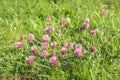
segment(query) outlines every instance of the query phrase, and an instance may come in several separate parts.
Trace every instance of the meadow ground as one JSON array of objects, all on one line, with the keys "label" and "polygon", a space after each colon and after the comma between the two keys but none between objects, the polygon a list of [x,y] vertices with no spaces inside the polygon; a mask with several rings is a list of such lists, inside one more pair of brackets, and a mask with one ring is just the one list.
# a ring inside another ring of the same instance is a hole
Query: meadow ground
[{"label": "meadow ground", "polygon": [[[0,80],[120,80],[120,42],[120,1],[118,0],[0,0]],[[51,38],[48,43],[49,47],[45,48],[50,54],[42,54],[47,57],[41,56],[43,49],[40,44],[43,42],[44,29],[48,26],[50,26],[50,24],[54,25],[55,30],[48,34]],[[73,47],[68,49],[68,53],[64,48],[61,53],[62,44],[65,42],[71,42],[75,45]],[[89,28],[81,30],[80,28],[83,24],[83,23],[86,18],[90,19]],[[82,51],[79,56],[79,52],[74,52],[74,48],[76,44],[82,44],[82,49],[77,51]],[[57,41],[58,46],[54,48],[50,46],[51,41]],[[30,33],[35,35],[35,39],[31,41],[28,40],[28,36]],[[16,48],[15,43],[20,41],[20,37],[21,35],[22,47],[18,45],[20,48]],[[93,53],[90,52],[90,47],[95,45],[95,52]],[[33,56],[36,58],[30,61],[25,58],[29,56]],[[65,25],[61,26],[60,22],[62,18],[65,19]],[[56,56],[55,61],[51,62],[50,59],[52,56]],[[31,51],[30,49],[33,45],[37,47],[35,50]],[[50,21],[46,21],[46,19],[49,15],[51,19]],[[102,13],[103,8],[106,13]],[[52,54],[53,50],[57,54]],[[95,30],[93,32],[90,30]],[[60,32],[61,29],[61,34]]]}]

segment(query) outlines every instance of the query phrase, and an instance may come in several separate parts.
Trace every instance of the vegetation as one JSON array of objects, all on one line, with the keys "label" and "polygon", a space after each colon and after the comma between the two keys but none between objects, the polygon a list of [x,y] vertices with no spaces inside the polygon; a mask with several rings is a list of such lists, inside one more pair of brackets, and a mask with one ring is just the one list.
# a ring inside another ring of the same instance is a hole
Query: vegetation
[{"label": "vegetation", "polygon": [[[0,0],[0,79],[3,80],[120,80],[120,52],[120,9],[119,0]],[[42,42],[47,41],[43,37],[45,34],[46,30],[44,29],[52,25],[55,29],[49,33],[50,41],[47,37],[49,47],[44,48],[41,46]],[[62,49],[62,43],[69,43],[70,41],[74,46],[67,48],[69,50]],[[77,44],[81,44],[82,48],[77,52],[74,51]],[[51,42],[57,42],[57,48],[55,45],[55,48],[51,47]],[[85,25],[90,28],[86,28],[84,24],[87,18],[91,21]],[[32,41],[28,39],[30,34],[33,34],[34,38]],[[55,56],[57,57],[55,63],[49,60]],[[49,52],[48,54],[44,51],[42,56],[41,56],[43,49]],[[28,56],[34,56],[29,60],[32,62],[29,62]],[[21,42],[22,43],[21,47],[19,43],[17,45],[17,42]],[[36,46],[32,50],[31,46]],[[61,25],[63,22],[63,26]]]}]

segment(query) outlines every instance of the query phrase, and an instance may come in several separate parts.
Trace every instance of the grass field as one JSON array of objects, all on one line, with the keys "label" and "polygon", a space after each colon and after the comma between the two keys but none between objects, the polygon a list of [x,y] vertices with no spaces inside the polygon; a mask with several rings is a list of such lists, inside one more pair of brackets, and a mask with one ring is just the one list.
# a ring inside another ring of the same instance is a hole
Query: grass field
[{"label": "grass field", "polygon": [[[0,80],[120,80],[120,42],[120,0],[0,0]],[[42,49],[41,44],[43,41],[44,30],[48,25],[49,27],[51,23],[56,28],[49,35],[51,39],[48,43],[49,47],[45,48],[50,54],[46,57],[41,56]],[[65,55],[61,53],[62,43],[72,42],[75,45],[71,48],[69,48]],[[74,48],[76,44],[82,44],[82,56],[74,56]],[[56,52],[56,56],[58,60],[56,66],[50,64],[50,60],[49,59],[53,56],[52,51]],[[81,30],[80,28],[83,24],[83,23],[86,18],[90,18],[89,27],[90,28]],[[24,37],[21,48],[16,48],[15,45],[16,42],[19,42],[20,36]],[[28,64],[25,59],[29,56],[35,56],[35,60],[30,64]],[[32,45],[37,46],[38,54],[34,54],[30,49]],[[59,25],[62,18],[66,18],[66,24],[63,26]],[[56,48],[51,47],[50,45],[52,41],[56,41],[58,45]],[[30,33],[34,35],[35,39],[31,41],[28,40],[28,36]],[[92,55],[90,49],[91,46],[95,46],[96,50]],[[93,30],[96,29],[96,34],[91,34],[89,30]],[[61,30],[60,37],[56,32],[59,28]],[[102,9],[106,9],[106,13],[104,16],[102,13]],[[46,21],[46,19],[49,15],[51,17],[51,21]]]}]

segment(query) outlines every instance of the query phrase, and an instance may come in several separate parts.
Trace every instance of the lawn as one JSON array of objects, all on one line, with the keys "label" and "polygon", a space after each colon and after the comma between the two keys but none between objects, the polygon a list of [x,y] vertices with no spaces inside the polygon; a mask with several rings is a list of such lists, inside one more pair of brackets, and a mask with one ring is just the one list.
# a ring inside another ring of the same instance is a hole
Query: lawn
[{"label": "lawn", "polygon": [[0,0],[0,80],[120,80],[120,4],[120,0]]}]

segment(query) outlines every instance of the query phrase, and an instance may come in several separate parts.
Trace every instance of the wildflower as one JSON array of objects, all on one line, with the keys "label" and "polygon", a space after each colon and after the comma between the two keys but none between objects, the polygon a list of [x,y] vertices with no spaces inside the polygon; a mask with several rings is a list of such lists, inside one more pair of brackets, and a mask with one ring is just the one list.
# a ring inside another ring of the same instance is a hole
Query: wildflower
[{"label": "wildflower", "polygon": [[54,25],[51,24],[49,27],[51,31],[54,31]]},{"label": "wildflower", "polygon": [[90,34],[95,35],[96,35],[97,31],[95,30],[90,30]]},{"label": "wildflower", "polygon": [[89,24],[87,23],[83,23],[83,25],[81,27],[82,31],[84,29],[88,29],[89,28]]},{"label": "wildflower", "polygon": [[32,64],[34,62],[35,58],[35,56],[27,56],[29,57],[25,57],[27,58],[25,59],[27,63],[28,64]]},{"label": "wildflower", "polygon": [[75,49],[74,51],[74,55],[78,57],[82,56],[82,50],[80,49]]},{"label": "wildflower", "polygon": [[85,23],[89,23],[90,21],[89,17],[88,19],[87,17],[84,22]]},{"label": "wildflower", "polygon": [[106,16],[107,12],[105,9],[102,9],[102,15],[105,16]]},{"label": "wildflower", "polygon": [[89,25],[90,19],[88,18],[87,17],[84,21],[84,22],[80,28],[81,30],[86,29],[90,28],[89,27]]},{"label": "wildflower", "polygon": [[38,48],[36,46],[32,46],[31,49],[31,50],[34,54],[38,54],[39,52]]},{"label": "wildflower", "polygon": [[21,48],[22,47],[22,43],[20,42],[16,42],[15,44],[16,48]]},{"label": "wildflower", "polygon": [[57,32],[57,33],[60,37],[61,29],[58,29]]},{"label": "wildflower", "polygon": [[48,46],[48,42],[42,42],[41,45],[42,48],[47,48]]},{"label": "wildflower", "polygon": [[62,47],[61,51],[64,55],[65,54],[68,52],[68,49],[64,47]]},{"label": "wildflower", "polygon": [[71,48],[75,45],[71,42],[69,42],[67,45],[68,48]]},{"label": "wildflower", "polygon": [[52,56],[49,60],[49,63],[53,66],[57,66],[59,62],[57,57],[56,56]]},{"label": "wildflower", "polygon": [[50,26],[45,28],[44,31],[44,33],[48,34],[52,31],[54,31],[54,26],[51,24]]},{"label": "wildflower", "polygon": [[91,46],[90,48],[90,52],[93,53],[96,51],[96,47],[95,46]]},{"label": "wildflower", "polygon": [[50,39],[49,35],[45,34],[44,34],[42,38],[43,38],[43,41],[50,41]]},{"label": "wildflower", "polygon": [[68,43],[63,43],[62,45],[63,47],[67,47],[68,45]]},{"label": "wildflower", "polygon": [[52,47],[56,47],[57,46],[57,42],[52,42],[51,45]]},{"label": "wildflower", "polygon": [[60,22],[60,26],[64,26],[66,24],[67,20],[64,18],[62,18]]},{"label": "wildflower", "polygon": [[34,40],[34,38],[35,38],[33,34],[29,34],[28,37],[29,42],[30,41]]},{"label": "wildflower", "polygon": [[75,47],[75,49],[81,49],[82,51],[82,44],[76,44]]},{"label": "wildflower", "polygon": [[50,29],[51,28],[47,27],[44,29],[44,33],[49,34],[50,33]]},{"label": "wildflower", "polygon": [[44,57],[47,57],[49,54],[47,50],[43,50],[41,55]]},{"label": "wildflower", "polygon": [[51,21],[51,17],[49,15],[46,20],[49,21]]}]

